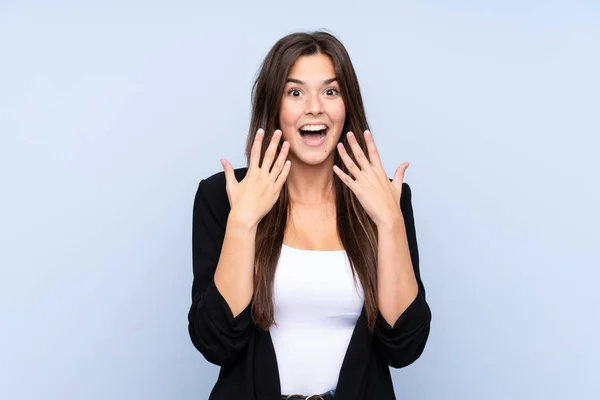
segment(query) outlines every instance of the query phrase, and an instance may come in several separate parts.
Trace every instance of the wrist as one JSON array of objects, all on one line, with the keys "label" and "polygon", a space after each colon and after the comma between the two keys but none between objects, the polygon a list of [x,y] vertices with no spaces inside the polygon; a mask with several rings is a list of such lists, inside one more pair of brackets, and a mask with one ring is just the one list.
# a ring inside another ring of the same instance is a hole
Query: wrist
[{"label": "wrist", "polygon": [[389,217],[382,221],[375,222],[379,232],[385,231],[394,232],[401,228],[404,228],[404,219],[403,215],[400,211],[399,213]]},{"label": "wrist", "polygon": [[256,231],[259,222],[247,217],[241,213],[236,212],[235,210],[231,210],[228,217],[227,224],[228,226],[240,231],[248,233],[251,233]]}]

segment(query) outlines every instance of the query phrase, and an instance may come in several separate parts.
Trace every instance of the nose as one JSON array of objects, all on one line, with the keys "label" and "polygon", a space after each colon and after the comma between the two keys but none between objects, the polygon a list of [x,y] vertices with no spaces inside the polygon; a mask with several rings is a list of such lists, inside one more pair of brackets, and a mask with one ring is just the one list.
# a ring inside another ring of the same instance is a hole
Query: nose
[{"label": "nose", "polygon": [[312,95],[308,96],[305,107],[305,114],[310,114],[317,115],[323,112],[323,104],[322,100],[318,94],[314,95]]}]

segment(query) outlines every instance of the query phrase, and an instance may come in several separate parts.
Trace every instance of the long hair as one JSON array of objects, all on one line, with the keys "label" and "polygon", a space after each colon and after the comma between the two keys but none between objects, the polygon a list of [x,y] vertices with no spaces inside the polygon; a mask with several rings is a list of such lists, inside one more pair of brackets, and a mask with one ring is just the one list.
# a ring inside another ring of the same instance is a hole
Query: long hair
[{"label": "long hair", "polygon": [[[357,77],[349,56],[343,44],[331,34],[323,31],[317,31],[310,33],[292,33],[280,39],[272,48],[264,59],[252,89],[252,112],[245,152],[248,165],[257,130],[262,127],[265,131],[259,162],[260,166],[274,131],[279,128],[279,112],[286,80],[293,65],[299,57],[320,54],[326,55],[332,60],[346,110],[346,117],[340,141],[349,149],[346,132],[352,131],[365,154],[369,158],[363,132],[368,126]],[[377,302],[377,228],[352,191],[338,178],[334,177],[334,188],[336,196],[336,215],[338,236],[348,256],[354,278],[358,275],[364,294],[364,305],[367,315],[369,331],[373,334],[378,311]],[[290,211],[288,188],[285,183],[279,197],[271,210],[263,217],[257,228],[255,248],[255,274],[252,313],[253,323],[266,331],[274,322],[274,303],[273,292],[275,272],[283,242],[283,238]],[[345,172],[350,174],[336,151],[334,163]],[[281,150],[283,141],[280,141],[277,153]],[[356,162],[354,155],[350,154],[351,158]]]}]

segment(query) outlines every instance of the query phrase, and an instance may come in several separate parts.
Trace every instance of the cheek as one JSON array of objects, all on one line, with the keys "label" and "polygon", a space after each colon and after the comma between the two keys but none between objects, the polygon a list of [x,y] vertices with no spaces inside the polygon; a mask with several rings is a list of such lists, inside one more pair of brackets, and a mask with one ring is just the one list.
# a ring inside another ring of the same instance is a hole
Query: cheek
[{"label": "cheek", "polygon": [[297,123],[298,117],[296,112],[294,108],[284,102],[280,108],[279,117],[279,127],[282,131],[283,134],[282,139],[291,142],[293,137],[295,133],[295,127]]},{"label": "cheek", "polygon": [[301,112],[296,104],[283,100],[280,109],[280,119],[283,124],[295,124]]},{"label": "cheek", "polygon": [[341,101],[334,103],[336,104],[332,104],[328,112],[330,116],[330,118],[334,119],[337,123],[344,121],[345,119],[346,114],[344,102],[340,100]]}]

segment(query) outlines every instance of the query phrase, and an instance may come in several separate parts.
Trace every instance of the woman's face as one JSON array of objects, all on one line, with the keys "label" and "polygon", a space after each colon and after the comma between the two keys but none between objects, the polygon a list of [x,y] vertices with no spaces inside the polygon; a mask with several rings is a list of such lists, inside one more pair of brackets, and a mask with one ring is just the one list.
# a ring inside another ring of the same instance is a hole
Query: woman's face
[{"label": "woman's face", "polygon": [[[320,54],[308,56],[302,56],[298,58],[291,69],[284,89],[279,116],[279,125],[282,132],[282,138],[290,143],[288,158],[294,161],[317,166],[330,157],[334,157],[336,151],[336,146],[340,139],[346,115],[344,102],[341,96],[333,64],[328,56]],[[315,131],[325,127],[324,135],[319,131],[312,133],[300,134],[300,127]]]}]

